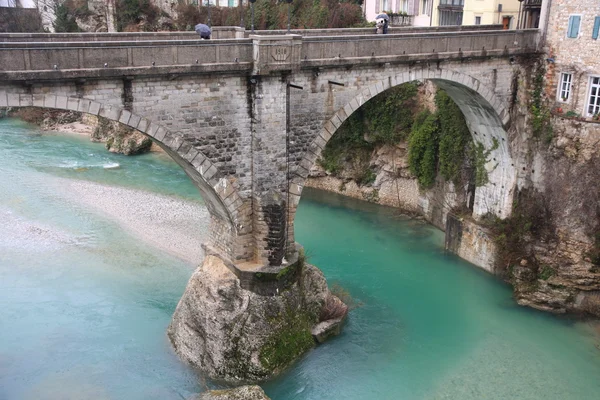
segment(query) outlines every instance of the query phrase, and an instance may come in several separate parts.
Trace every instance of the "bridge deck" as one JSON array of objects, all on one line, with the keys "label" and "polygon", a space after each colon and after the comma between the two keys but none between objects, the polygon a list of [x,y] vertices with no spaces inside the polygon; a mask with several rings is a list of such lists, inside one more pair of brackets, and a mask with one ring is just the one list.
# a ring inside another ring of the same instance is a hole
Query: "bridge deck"
[{"label": "bridge deck", "polygon": [[[150,35],[154,40],[54,42],[0,42],[0,79],[13,80],[83,78],[102,78],[111,76],[136,75],[219,73],[247,73],[256,70],[256,46],[289,46],[289,52],[295,54],[276,69],[325,68],[329,66],[407,62],[477,57],[502,56],[537,52],[538,30],[485,30],[454,30],[444,31],[430,30],[383,35],[309,36],[287,35],[256,35],[249,38],[210,40],[188,39],[156,40],[160,38],[177,36]],[[262,63],[278,64],[269,57],[265,55]]]}]

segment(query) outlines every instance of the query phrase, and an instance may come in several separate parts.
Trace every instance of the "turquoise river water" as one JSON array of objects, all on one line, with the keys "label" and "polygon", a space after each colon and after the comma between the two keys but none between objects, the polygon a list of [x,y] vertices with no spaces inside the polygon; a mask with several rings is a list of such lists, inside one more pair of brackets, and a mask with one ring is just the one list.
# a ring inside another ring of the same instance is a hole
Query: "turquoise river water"
[{"label": "turquoise river water", "polygon": [[[164,333],[194,266],[188,261],[180,260],[140,240],[113,219],[67,197],[55,186],[66,178],[130,188],[202,204],[194,188],[180,168],[160,154],[128,157],[111,154],[84,137],[42,133],[20,121],[0,119],[0,399],[181,399],[204,389],[207,384],[173,354]],[[596,329],[589,323],[560,318],[516,306],[508,285],[443,251],[443,233],[423,223],[401,217],[396,211],[309,190],[305,191],[296,219],[297,240],[305,246],[310,261],[322,268],[329,281],[346,289],[356,301],[342,335],[311,351],[280,378],[262,386],[274,400],[309,399],[562,399],[600,399],[600,341]]]}]

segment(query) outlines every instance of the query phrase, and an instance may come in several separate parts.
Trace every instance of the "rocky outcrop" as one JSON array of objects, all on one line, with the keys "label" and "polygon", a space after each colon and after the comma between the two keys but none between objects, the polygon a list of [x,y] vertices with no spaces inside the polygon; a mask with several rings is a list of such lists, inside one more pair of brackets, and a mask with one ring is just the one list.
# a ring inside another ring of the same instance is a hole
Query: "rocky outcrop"
[{"label": "rocky outcrop", "polygon": [[137,131],[119,123],[100,117],[73,111],[63,111],[32,107],[7,109],[5,115],[22,119],[27,122],[38,125],[42,130],[66,132],[89,135],[92,141],[104,143],[106,148],[111,152],[132,155],[145,153],[151,150],[153,143],[150,138]]},{"label": "rocky outcrop", "polygon": [[551,233],[546,237],[533,237],[530,252],[532,261],[515,266],[513,273],[516,299],[520,304],[557,313],[576,311],[600,316],[600,303],[597,295],[600,291],[600,261],[596,256],[600,242],[600,199],[598,195],[600,186],[600,156],[598,145],[600,141],[600,124],[554,117],[552,121],[554,138],[548,143],[538,145],[532,161],[534,166],[529,177],[545,213],[544,217]]},{"label": "rocky outcrop", "polygon": [[384,145],[377,148],[372,153],[369,166],[375,173],[375,180],[371,183],[360,185],[354,180],[354,174],[352,163],[345,163],[341,171],[335,175],[328,173],[317,162],[311,169],[304,185],[379,204],[398,208],[409,215],[419,215],[438,228],[445,230],[447,213],[454,207],[465,202],[465,191],[457,189],[452,182],[446,182],[439,176],[434,186],[428,189],[419,188],[417,178],[409,171],[407,142],[403,141],[395,145]]},{"label": "rocky outcrop", "polygon": [[192,397],[188,400],[270,400],[270,399],[259,386],[254,385],[252,386],[242,386],[234,389],[212,390]]},{"label": "rocky outcrop", "polygon": [[150,151],[153,142],[150,138],[135,130],[127,127],[119,123],[110,121],[98,116],[98,122],[90,137],[92,141],[105,143],[106,149],[111,152],[132,155],[141,154]]},{"label": "rocky outcrop", "polygon": [[[321,313],[330,294],[323,274],[316,267],[306,264],[302,266],[298,281],[276,296],[262,296],[241,287],[238,279],[218,257],[209,255],[193,274],[177,307],[167,333],[176,351],[181,358],[198,368],[212,379],[232,383],[260,382],[271,378],[284,370],[303,354],[316,344],[310,331],[321,319]],[[340,318],[340,314],[331,317]]]}]

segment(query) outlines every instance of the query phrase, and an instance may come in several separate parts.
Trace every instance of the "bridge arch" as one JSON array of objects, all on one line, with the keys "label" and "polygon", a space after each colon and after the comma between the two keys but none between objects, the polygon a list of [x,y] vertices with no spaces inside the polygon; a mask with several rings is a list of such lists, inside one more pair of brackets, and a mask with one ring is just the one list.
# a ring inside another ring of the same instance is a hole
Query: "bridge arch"
[{"label": "bridge arch", "polygon": [[156,143],[182,168],[198,188],[211,216],[210,236],[208,244],[218,251],[234,260],[244,257],[243,251],[238,244],[242,236],[252,234],[248,229],[253,225],[246,214],[240,211],[242,200],[233,183],[223,176],[216,165],[207,157],[195,148],[193,144],[182,135],[172,131],[146,117],[131,112],[121,107],[113,105],[100,103],[89,99],[49,94],[13,94],[9,93],[2,103],[10,107],[35,107],[79,112],[101,117],[121,123],[134,129],[149,137]]},{"label": "bridge arch", "polygon": [[510,217],[516,178],[516,171],[510,149],[506,130],[510,124],[510,116],[505,104],[492,90],[476,78],[454,70],[426,67],[421,69],[413,70],[390,76],[362,90],[328,119],[311,143],[296,171],[296,176],[290,183],[289,192],[293,194],[291,207],[292,221],[305,181],[312,166],[316,163],[327,143],[346,119],[369,100],[388,89],[416,80],[422,81],[429,80],[445,90],[457,104],[464,115],[469,130],[474,141],[482,144],[490,153],[485,167],[488,173],[488,183],[476,188],[473,210],[473,217],[478,218],[490,213],[502,218]]}]

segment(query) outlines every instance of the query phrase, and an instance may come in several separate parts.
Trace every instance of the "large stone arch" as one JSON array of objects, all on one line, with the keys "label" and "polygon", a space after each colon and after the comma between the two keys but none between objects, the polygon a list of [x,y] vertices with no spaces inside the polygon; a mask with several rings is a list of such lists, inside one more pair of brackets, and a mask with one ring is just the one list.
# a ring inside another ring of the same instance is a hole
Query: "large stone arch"
[{"label": "large stone arch", "polygon": [[[328,119],[310,144],[290,183],[289,190],[292,196],[290,204],[290,222],[292,223],[305,181],[311,168],[320,156],[327,143],[346,119],[370,99],[390,88],[417,80],[431,80],[447,91],[463,112],[474,141],[482,143],[490,152],[486,166],[489,181],[486,185],[476,188],[473,214],[476,219],[490,213],[506,219],[511,213],[514,189],[516,184],[516,171],[510,152],[509,143],[506,130],[510,123],[509,111],[502,100],[488,87],[476,78],[454,70],[424,67],[388,77],[361,90],[355,96]],[[288,239],[294,240],[293,232]]]},{"label": "large stone arch", "polygon": [[15,107],[36,107],[80,112],[102,117],[128,126],[148,136],[164,150],[180,166],[193,181],[200,192],[211,216],[209,245],[233,260],[246,258],[245,250],[238,244],[245,240],[241,237],[252,234],[247,229],[252,226],[247,214],[239,210],[243,202],[235,186],[221,174],[217,165],[199,151],[181,134],[172,131],[146,117],[131,112],[121,107],[101,103],[88,99],[49,94],[28,94],[0,93],[5,98],[0,98],[0,106]]}]

